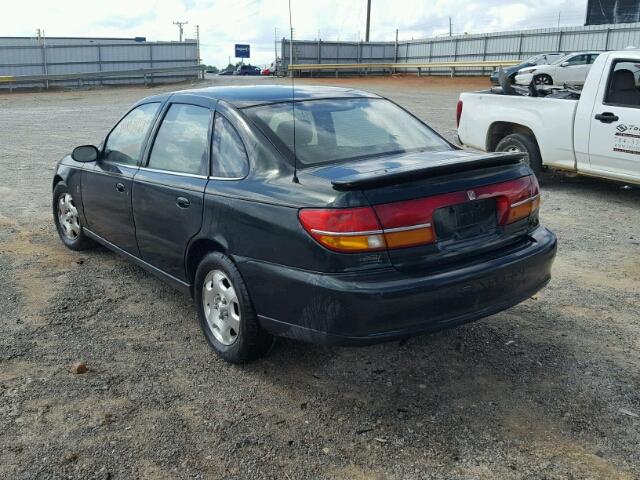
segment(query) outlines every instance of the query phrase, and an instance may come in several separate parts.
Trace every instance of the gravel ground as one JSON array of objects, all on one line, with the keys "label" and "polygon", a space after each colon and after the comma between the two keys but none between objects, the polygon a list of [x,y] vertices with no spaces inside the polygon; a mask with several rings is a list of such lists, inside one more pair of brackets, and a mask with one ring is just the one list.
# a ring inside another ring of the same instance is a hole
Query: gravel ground
[{"label": "gravel ground", "polygon": [[[268,358],[243,367],[227,365],[214,355],[201,336],[192,302],[132,264],[103,249],[79,254],[66,250],[55,234],[50,209],[50,187],[55,161],[79,144],[98,142],[121,113],[137,99],[172,87],[0,94],[0,329],[0,478],[109,478],[436,479],[639,479],[640,471],[640,190],[594,179],[552,175],[543,182],[542,221],[559,235],[559,250],[550,285],[537,296],[505,312],[467,326],[411,340],[364,348],[325,348],[280,339]],[[460,91],[484,87],[485,81],[474,79],[388,78],[384,79],[329,79],[322,83],[353,85],[385,94],[418,114],[448,138],[454,139],[454,104]],[[90,370],[81,376],[69,372],[69,365],[83,360]],[[247,82],[226,77],[208,83]]]}]

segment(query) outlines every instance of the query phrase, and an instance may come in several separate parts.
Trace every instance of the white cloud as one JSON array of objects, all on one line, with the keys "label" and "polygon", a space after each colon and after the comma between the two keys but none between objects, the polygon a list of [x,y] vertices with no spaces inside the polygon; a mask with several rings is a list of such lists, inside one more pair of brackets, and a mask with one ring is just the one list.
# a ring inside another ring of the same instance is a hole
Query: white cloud
[{"label": "white cloud", "polygon": [[[274,55],[274,28],[278,28],[278,38],[289,35],[288,0],[111,0],[107,2],[94,0],[20,0],[5,2],[0,20],[0,33],[9,36],[33,36],[37,28],[43,28],[48,36],[104,36],[123,37],[144,36],[151,40],[177,40],[178,28],[171,22],[178,20],[190,22],[185,27],[185,36],[195,38],[195,24],[200,24],[203,61],[223,67],[233,52],[233,43],[250,43],[252,47],[252,63],[260,65],[271,63]],[[371,40],[393,40],[397,27],[401,39],[423,38],[448,32],[448,22],[451,15],[455,34],[556,26],[559,11],[562,24],[578,25],[583,22],[586,0],[474,0],[437,0],[433,2],[422,0],[372,0]],[[293,20],[297,39],[314,39],[319,35],[324,39],[356,40],[365,36],[366,0],[292,0]]]}]

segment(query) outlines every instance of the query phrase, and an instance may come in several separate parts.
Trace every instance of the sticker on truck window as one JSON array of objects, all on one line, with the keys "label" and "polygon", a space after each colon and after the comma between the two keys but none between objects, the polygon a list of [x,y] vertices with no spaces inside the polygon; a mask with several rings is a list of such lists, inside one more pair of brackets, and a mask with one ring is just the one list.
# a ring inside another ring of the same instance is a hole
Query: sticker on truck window
[{"label": "sticker on truck window", "polygon": [[613,152],[619,152],[640,155],[640,127],[634,125],[618,124],[616,127],[616,132],[614,136]]}]

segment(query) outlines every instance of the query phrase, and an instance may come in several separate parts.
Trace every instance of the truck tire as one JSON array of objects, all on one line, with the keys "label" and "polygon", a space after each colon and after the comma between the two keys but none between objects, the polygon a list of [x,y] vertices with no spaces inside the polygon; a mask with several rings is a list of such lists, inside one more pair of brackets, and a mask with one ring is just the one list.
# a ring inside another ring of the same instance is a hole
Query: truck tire
[{"label": "truck tire", "polygon": [[547,74],[545,74],[535,75],[533,81],[535,85],[549,85],[547,86],[553,85],[553,80],[551,76]]},{"label": "truck tire", "polygon": [[500,152],[508,152],[512,153],[521,152],[525,154],[524,162],[527,163],[538,177],[542,170],[542,161],[539,149],[533,137],[519,133],[513,133],[505,137],[498,142],[495,151]]}]

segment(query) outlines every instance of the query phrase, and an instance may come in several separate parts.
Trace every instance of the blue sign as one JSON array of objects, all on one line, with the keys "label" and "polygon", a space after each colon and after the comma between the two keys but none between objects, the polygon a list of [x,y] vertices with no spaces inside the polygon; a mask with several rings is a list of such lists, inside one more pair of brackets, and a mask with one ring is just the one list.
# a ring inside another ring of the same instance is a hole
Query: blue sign
[{"label": "blue sign", "polygon": [[238,58],[250,58],[250,45],[246,44],[235,44],[235,57]]}]

